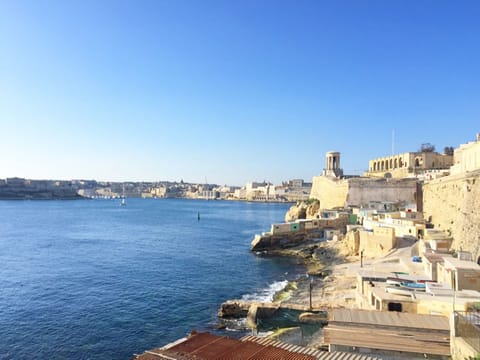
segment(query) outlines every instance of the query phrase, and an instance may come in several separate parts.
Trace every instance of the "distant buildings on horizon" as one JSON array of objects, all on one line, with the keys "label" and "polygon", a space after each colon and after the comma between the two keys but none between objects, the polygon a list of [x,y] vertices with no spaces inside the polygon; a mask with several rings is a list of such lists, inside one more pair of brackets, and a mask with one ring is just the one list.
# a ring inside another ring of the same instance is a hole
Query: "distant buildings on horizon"
[{"label": "distant buildings on horizon", "polygon": [[[157,198],[172,198],[219,199],[255,201],[279,201],[292,202],[306,200],[310,198],[312,187],[312,182],[306,182],[302,179],[293,179],[276,185],[268,181],[258,182],[249,182],[243,187],[209,184],[201,184],[165,181],[159,182],[98,182],[94,180],[32,180],[14,177],[0,180],[0,199],[9,199],[90,198],[113,198],[120,197],[125,186],[125,196],[130,197]],[[448,152],[441,154],[430,149],[414,152],[408,152],[370,160],[368,169],[363,176],[373,178],[416,178],[420,180],[430,180],[452,174],[459,174],[480,169],[480,132],[474,141],[460,145],[457,149],[448,148]],[[340,165],[340,152],[330,151],[326,153],[326,168],[322,171],[322,176],[340,179],[352,177],[344,175]]]}]

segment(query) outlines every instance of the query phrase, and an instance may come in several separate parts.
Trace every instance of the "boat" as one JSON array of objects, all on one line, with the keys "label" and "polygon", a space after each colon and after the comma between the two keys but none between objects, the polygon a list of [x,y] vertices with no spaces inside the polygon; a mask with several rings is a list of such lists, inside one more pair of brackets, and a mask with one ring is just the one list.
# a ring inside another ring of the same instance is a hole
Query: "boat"
[{"label": "boat", "polygon": [[387,284],[392,285],[400,286],[402,282],[403,283],[410,282],[411,280],[404,278],[391,277],[387,277],[386,282]]},{"label": "boat", "polygon": [[119,205],[123,206],[126,206],[125,189],[125,186],[123,184],[123,188],[122,197],[121,204]]},{"label": "boat", "polygon": [[389,293],[397,295],[408,296],[412,297],[410,296],[413,294],[413,290],[410,290],[408,289],[395,286],[389,287],[391,286],[387,286],[386,288],[386,292]]},{"label": "boat", "polygon": [[400,284],[401,289],[402,288],[404,288],[417,291],[425,291],[425,283],[406,282],[404,282]]}]

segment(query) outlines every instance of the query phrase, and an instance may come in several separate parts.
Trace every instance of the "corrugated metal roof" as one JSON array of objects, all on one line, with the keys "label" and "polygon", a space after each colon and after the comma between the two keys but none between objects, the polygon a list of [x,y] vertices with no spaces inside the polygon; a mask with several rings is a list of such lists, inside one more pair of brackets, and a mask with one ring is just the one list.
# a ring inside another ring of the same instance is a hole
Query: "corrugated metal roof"
[{"label": "corrugated metal roof", "polygon": [[419,329],[440,330],[449,331],[449,321],[447,317],[434,315],[426,315],[405,313],[368,310],[348,309],[332,309],[330,315],[329,324],[336,323],[344,323],[383,326],[399,327]]},{"label": "corrugated metal roof", "polygon": [[273,359],[296,360],[379,360],[379,358],[355,353],[332,352],[332,353],[280,342],[268,339],[251,336],[247,336],[239,340],[214,335],[207,333],[193,333],[187,338],[175,343],[159,348],[148,351],[136,357],[137,360],[212,360],[218,359],[239,360],[262,360]]},{"label": "corrugated metal roof", "polygon": [[[224,359],[239,360],[283,359],[286,360],[317,360],[314,356],[309,355],[296,352],[292,349],[284,349],[270,345],[262,345],[249,341],[242,341],[225,337],[216,336],[206,332],[204,333],[192,333],[186,340],[171,347],[156,349],[150,351],[137,357],[138,360],[155,360],[159,359],[180,360],[220,360]],[[149,357],[153,355],[159,356],[155,358]]]},{"label": "corrugated metal roof", "polygon": [[251,336],[247,336],[241,339],[243,341],[248,341],[257,343],[263,345],[269,345],[281,348],[288,349],[295,349],[295,351],[313,356],[318,360],[380,360],[380,358],[367,355],[363,354],[342,352],[328,352],[324,351],[295,345],[284,343],[266,338]]}]

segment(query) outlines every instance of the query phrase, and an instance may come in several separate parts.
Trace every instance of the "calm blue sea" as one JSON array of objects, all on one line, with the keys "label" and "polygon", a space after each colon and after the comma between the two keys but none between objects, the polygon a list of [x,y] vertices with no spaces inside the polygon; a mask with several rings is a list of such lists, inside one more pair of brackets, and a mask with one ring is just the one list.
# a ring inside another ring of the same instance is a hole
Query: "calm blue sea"
[{"label": "calm blue sea", "polygon": [[268,230],[271,223],[283,221],[288,204],[277,204],[171,199],[128,199],[127,207],[121,207],[118,200],[34,201],[0,201],[0,359],[129,359],[133,354],[162,345],[184,336],[193,329],[214,331],[217,322],[216,313],[222,301],[233,298],[268,298],[276,288],[305,271],[291,260],[260,257],[250,253],[249,246],[254,234]]}]

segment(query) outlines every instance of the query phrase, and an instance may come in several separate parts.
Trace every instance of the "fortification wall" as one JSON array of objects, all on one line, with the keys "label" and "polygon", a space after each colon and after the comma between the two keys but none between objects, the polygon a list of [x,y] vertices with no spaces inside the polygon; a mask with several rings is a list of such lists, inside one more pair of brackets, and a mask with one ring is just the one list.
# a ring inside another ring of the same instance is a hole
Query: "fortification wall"
[{"label": "fortification wall", "polygon": [[320,201],[320,208],[325,209],[331,209],[337,207],[343,207],[345,206],[348,193],[348,180],[342,179],[337,179],[324,176],[313,177],[312,184],[312,188],[311,192],[310,197],[316,199]]},{"label": "fortification wall", "polygon": [[454,240],[452,247],[457,250],[461,249],[472,253],[476,262],[480,254],[480,171],[460,175],[450,176],[437,179],[424,184],[423,189],[423,202],[425,219],[429,220],[434,224],[435,228],[444,230],[448,232],[453,236]]},{"label": "fortification wall", "polygon": [[353,178],[349,180],[349,189],[347,203],[348,206],[360,206],[368,204],[370,201],[393,202],[403,202],[407,204],[416,204],[417,194],[417,183],[416,179],[383,179],[361,178]]},{"label": "fortification wall", "polygon": [[323,176],[313,177],[313,183],[310,197],[320,200],[320,208],[327,209],[338,207],[367,205],[370,201],[393,202],[403,202],[407,204],[416,204],[417,200],[417,179],[394,179],[362,178],[336,179]]}]

